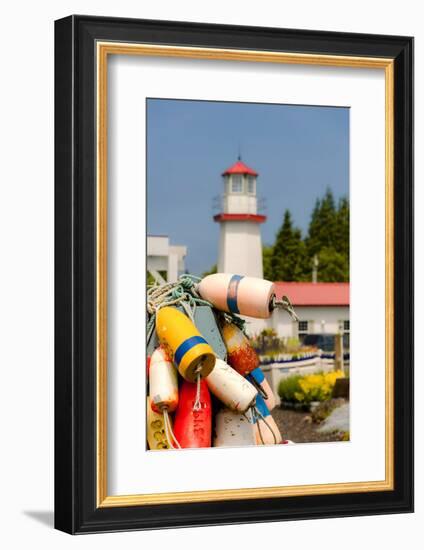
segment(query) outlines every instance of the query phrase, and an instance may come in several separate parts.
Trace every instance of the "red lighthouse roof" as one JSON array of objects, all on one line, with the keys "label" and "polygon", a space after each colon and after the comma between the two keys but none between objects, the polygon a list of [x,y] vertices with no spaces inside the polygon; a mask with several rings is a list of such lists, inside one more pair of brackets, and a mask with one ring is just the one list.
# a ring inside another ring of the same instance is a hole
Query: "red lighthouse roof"
[{"label": "red lighthouse roof", "polygon": [[241,174],[246,174],[254,176],[255,176],[259,175],[253,169],[249,167],[245,164],[239,159],[236,163],[226,170],[224,171],[222,175]]}]

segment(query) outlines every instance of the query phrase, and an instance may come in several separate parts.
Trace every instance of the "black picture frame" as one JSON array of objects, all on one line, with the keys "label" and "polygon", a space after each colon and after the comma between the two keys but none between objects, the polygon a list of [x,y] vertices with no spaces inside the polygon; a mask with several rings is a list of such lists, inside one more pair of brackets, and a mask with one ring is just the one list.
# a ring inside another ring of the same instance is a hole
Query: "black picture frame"
[{"label": "black picture frame", "polygon": [[[413,511],[413,39],[408,37],[219,25],[82,16],[73,15],[55,22],[55,527],[71,534],[126,530],[241,523],[409,512]],[[380,57],[394,59],[394,320],[394,490],[368,492],[138,506],[97,508],[96,489],[96,159],[95,44],[98,40],[292,52],[341,56]]]}]

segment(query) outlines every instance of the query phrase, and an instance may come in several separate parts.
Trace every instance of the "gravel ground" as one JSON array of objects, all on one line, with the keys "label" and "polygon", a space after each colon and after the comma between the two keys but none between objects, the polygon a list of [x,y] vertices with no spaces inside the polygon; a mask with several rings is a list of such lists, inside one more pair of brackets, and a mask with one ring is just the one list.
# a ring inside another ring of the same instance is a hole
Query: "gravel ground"
[{"label": "gravel ground", "polygon": [[319,442],[340,441],[340,437],[331,433],[321,433],[317,430],[323,424],[314,423],[310,413],[293,410],[288,410],[277,407],[272,411],[272,415],[278,426],[284,439],[288,439],[296,443]]}]

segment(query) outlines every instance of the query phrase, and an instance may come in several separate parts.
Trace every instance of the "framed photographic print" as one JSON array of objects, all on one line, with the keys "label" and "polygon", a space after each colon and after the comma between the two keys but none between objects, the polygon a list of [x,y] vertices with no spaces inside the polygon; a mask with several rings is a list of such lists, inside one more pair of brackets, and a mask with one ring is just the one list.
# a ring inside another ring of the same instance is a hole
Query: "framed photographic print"
[{"label": "framed photographic print", "polygon": [[404,37],[77,16],[70,16],[55,23],[55,527],[72,534],[79,533],[405,512],[413,510],[413,135],[413,38]]}]

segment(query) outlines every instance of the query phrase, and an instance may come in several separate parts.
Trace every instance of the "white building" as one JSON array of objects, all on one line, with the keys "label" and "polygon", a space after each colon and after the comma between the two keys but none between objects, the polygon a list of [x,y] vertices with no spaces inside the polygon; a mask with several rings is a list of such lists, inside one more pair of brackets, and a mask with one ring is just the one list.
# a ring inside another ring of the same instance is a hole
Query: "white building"
[{"label": "white building", "polygon": [[336,334],[340,332],[349,333],[350,329],[349,314],[349,283],[299,282],[275,282],[277,300],[284,295],[288,296],[299,318],[299,322],[293,321],[285,310],[278,310],[274,312],[268,323],[268,328],[273,328],[277,333],[279,337],[301,337],[307,334]]},{"label": "white building", "polygon": [[257,173],[242,162],[239,157],[237,162],[222,174],[224,190],[220,203],[221,211],[214,216],[214,220],[220,224],[220,235],[218,261],[218,272],[223,272],[263,278],[262,255],[262,245],[260,229],[260,224],[266,221],[266,216],[258,214],[257,187]]},{"label": "white building", "polygon": [[[185,272],[185,258],[187,254],[187,246],[171,245],[168,236],[152,235],[147,235],[147,270],[159,283],[168,282],[176,282],[180,273]],[[161,273],[165,275],[163,278]]]}]

